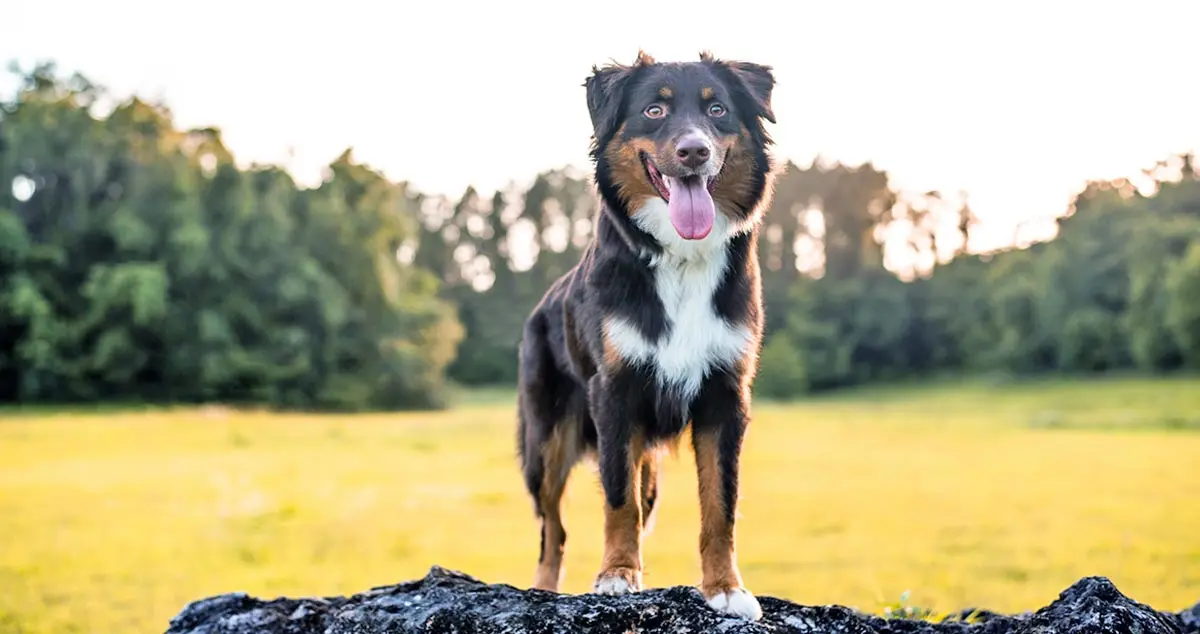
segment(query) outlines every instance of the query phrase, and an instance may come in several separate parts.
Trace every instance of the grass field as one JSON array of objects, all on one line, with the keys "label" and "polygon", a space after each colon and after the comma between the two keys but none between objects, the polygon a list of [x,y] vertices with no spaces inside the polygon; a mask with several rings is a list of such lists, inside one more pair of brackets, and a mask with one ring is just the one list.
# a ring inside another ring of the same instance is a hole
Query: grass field
[{"label": "grass field", "polygon": [[[477,394],[449,412],[399,415],[329,416],[228,412],[220,409],[86,413],[0,411],[0,633],[160,632],[188,600],[235,589],[266,596],[343,594],[422,576],[432,563],[457,568],[489,581],[528,586],[534,572],[539,533],[514,460],[512,397],[497,391]],[[1037,608],[1082,575],[1108,575],[1129,595],[1160,608],[1179,610],[1200,598],[1200,379],[1030,383],[980,383],[858,392],[787,405],[759,403],[745,449],[739,542],[741,570],[752,591],[808,603],[837,603],[875,612],[911,589],[911,603],[946,611],[975,605],[1009,612]],[[646,582],[654,587],[698,581],[698,511],[690,450],[665,463],[661,513],[645,549]],[[566,502],[568,541],[566,592],[586,592],[602,553],[602,514],[598,483],[590,465],[575,471]]]}]

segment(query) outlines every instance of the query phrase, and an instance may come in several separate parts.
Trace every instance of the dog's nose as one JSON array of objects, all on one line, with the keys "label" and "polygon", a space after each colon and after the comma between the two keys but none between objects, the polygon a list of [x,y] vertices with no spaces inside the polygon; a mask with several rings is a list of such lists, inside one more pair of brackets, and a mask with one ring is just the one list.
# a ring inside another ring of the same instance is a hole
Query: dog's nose
[{"label": "dog's nose", "polygon": [[709,159],[710,153],[709,147],[702,139],[697,136],[688,136],[679,141],[677,147],[676,154],[682,164],[691,169],[695,169],[701,166]]}]

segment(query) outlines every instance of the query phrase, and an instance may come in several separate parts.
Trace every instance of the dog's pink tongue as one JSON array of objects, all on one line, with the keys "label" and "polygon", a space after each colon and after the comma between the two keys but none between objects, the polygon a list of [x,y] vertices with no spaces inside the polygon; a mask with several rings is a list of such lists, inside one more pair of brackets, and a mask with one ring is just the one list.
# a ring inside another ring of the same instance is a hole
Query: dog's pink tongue
[{"label": "dog's pink tongue", "polygon": [[681,237],[691,240],[701,239],[708,235],[713,226],[715,218],[715,204],[707,188],[705,178],[695,177],[680,179],[664,177],[670,192],[668,207],[671,222]]}]

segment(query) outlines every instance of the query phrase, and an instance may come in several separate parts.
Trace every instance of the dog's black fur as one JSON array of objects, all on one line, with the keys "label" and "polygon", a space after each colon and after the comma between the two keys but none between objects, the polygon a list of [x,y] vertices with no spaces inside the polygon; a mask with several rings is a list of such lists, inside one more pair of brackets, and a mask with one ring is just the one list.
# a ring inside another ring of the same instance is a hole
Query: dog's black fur
[{"label": "dog's black fur", "polygon": [[[592,240],[577,265],[555,282],[527,320],[520,349],[519,446],[525,480],[543,527],[536,588],[558,590],[566,537],[558,507],[570,468],[587,453],[597,456],[606,507],[605,556],[595,589],[602,592],[636,591],[641,585],[641,539],[657,498],[658,448],[677,442],[689,422],[700,472],[702,591],[720,610],[735,611],[730,593],[742,589],[732,546],[742,437],[749,421],[750,385],[757,366],[763,319],[756,249],[759,215],[771,196],[773,165],[763,121],[775,122],[770,103],[774,80],[770,67],[750,63],[719,61],[704,53],[698,62],[660,64],[641,52],[634,64],[596,67],[584,85],[594,131],[591,153],[601,205]],[[709,359],[697,391],[664,385],[656,359],[633,359],[608,328],[614,320],[633,328],[648,342],[667,341],[675,324],[655,282],[670,261],[681,267],[690,256],[671,252],[691,249],[697,241],[669,240],[644,229],[651,220],[636,214],[663,213],[664,177],[692,178],[682,137],[703,138],[721,171],[709,188],[722,222],[737,229],[707,238],[726,263],[705,304],[726,324],[746,334],[746,345],[735,355]]]}]

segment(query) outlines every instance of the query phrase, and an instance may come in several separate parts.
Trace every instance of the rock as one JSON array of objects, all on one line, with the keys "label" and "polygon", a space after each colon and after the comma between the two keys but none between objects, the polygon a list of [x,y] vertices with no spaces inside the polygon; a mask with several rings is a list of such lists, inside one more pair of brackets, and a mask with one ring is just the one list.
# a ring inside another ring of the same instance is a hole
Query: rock
[{"label": "rock", "polygon": [[809,607],[770,597],[759,597],[764,615],[756,624],[716,613],[705,604],[698,591],[689,587],[656,588],[625,596],[562,595],[536,590],[522,590],[506,584],[486,584],[467,575],[435,566],[423,579],[374,589],[348,597],[260,600],[241,593],[224,594],[190,603],[172,620],[166,634],[400,634],[404,633],[509,634],[592,634],[811,633],[997,634],[1006,633],[1103,634],[1200,634],[1200,605],[1176,614],[1160,611],[1126,597],[1105,577],[1086,577],[1073,584],[1049,605],[1033,613],[1004,615],[982,610],[964,610],[935,623],[906,619],[885,619],[839,606]]}]

